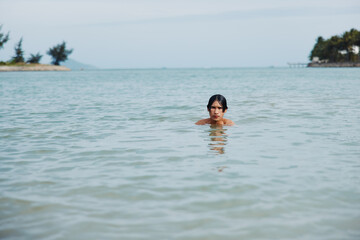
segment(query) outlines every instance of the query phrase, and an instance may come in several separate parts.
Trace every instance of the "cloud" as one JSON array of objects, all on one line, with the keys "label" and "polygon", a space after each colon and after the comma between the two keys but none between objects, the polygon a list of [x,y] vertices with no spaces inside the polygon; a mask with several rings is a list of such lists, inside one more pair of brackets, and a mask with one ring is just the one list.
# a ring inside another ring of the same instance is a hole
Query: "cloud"
[{"label": "cloud", "polygon": [[105,22],[78,24],[81,25],[96,25],[98,26],[105,25],[112,26],[110,25],[133,24],[142,24],[146,23],[151,24],[155,23],[188,22],[211,21],[226,21],[246,19],[251,19],[258,18],[256,19],[277,18],[296,18],[301,17],[305,18],[310,17],[319,17],[330,16],[332,17],[346,15],[360,15],[360,7],[349,7],[343,6],[337,8],[323,7],[319,9],[309,8],[283,8],[283,7],[268,9],[260,9],[246,10],[230,11],[218,13],[202,14],[191,14],[175,16],[165,17],[155,17],[142,19],[130,20],[126,20]]},{"label": "cloud", "polygon": [[332,0],[324,0],[312,1],[308,0],[296,1],[274,0],[270,1],[262,0],[247,0],[243,1],[231,0],[174,0],[170,1],[166,0],[154,0],[150,1],[140,0],[119,0],[121,1],[109,0],[98,1],[92,0],[34,0],[30,1],[20,0],[1,0],[0,21],[27,25],[31,24],[59,26],[89,24],[124,23],[146,21],[175,20],[205,20],[210,18],[221,19],[241,18],[250,17],[274,17],[286,15],[313,14],[336,14],[339,12],[348,12],[353,13],[356,11],[360,12],[360,2],[353,0],[343,0],[340,2]]}]

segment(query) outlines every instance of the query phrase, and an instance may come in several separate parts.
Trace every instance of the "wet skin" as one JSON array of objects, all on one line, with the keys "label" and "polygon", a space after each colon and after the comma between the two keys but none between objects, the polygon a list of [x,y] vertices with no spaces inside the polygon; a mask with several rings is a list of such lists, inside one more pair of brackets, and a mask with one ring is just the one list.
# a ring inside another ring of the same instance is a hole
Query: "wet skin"
[{"label": "wet skin", "polygon": [[224,114],[226,113],[227,109],[223,109],[223,108],[219,101],[214,101],[210,108],[211,109],[208,109],[209,114],[209,118],[200,120],[197,123],[196,121],[196,125],[203,125],[207,124],[216,125],[226,125],[231,126],[235,124],[231,121],[231,120],[223,118]]}]

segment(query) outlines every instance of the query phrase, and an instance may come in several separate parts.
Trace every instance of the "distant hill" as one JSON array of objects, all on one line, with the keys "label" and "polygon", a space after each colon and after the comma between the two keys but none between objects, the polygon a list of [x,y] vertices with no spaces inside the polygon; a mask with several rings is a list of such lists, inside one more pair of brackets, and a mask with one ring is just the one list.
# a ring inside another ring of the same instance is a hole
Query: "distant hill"
[{"label": "distant hill", "polygon": [[82,63],[72,59],[68,59],[68,60],[61,64],[62,65],[67,67],[73,70],[77,70],[92,69],[97,69],[97,67],[87,64]]}]

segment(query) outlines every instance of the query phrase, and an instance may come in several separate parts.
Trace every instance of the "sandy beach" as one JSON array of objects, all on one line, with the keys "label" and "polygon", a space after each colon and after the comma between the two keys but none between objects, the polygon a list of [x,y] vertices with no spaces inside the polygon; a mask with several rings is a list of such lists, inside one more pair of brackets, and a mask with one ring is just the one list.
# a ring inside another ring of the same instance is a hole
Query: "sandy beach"
[{"label": "sandy beach", "polygon": [[64,66],[51,65],[43,64],[27,64],[25,65],[9,66],[3,65],[5,66],[0,66],[0,72],[23,71],[68,71],[72,70]]}]

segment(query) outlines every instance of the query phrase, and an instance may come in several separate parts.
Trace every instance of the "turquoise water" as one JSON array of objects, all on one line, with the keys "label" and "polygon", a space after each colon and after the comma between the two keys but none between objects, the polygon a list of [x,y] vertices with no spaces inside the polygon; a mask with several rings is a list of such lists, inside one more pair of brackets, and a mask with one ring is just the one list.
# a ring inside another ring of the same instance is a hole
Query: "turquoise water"
[{"label": "turquoise water", "polygon": [[[329,69],[245,68],[241,69],[188,69],[106,70],[59,72],[22,72],[0,73],[0,239],[327,239],[360,239],[360,69]],[[229,108],[225,116],[235,122],[236,126],[220,128],[193,125],[197,120],[207,117],[206,105],[209,97],[217,92],[227,97]]]}]

